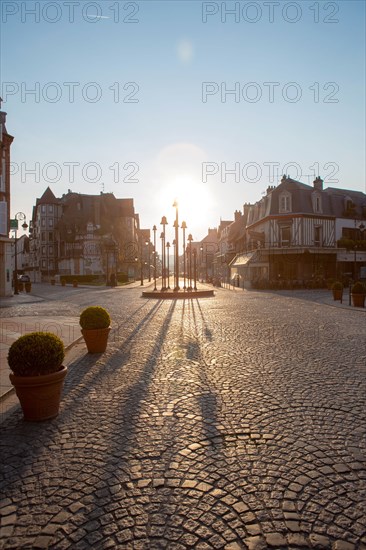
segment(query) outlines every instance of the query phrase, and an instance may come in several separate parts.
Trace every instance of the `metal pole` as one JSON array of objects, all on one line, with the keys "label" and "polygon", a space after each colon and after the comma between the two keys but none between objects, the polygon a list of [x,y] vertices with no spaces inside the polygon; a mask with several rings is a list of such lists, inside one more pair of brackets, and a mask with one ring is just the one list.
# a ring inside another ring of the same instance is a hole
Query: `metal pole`
[{"label": "metal pole", "polygon": [[15,254],[15,260],[14,279],[14,294],[17,295],[19,294],[18,287],[17,265],[17,229],[15,229],[15,242],[14,240],[15,248],[14,246]]},{"label": "metal pole", "polygon": [[161,290],[163,291],[165,290],[164,285],[164,246],[165,248],[164,241],[164,234],[162,231],[161,235],[162,245],[162,258],[161,262],[162,266],[162,283]]},{"label": "metal pole", "polygon": [[156,233],[157,229],[155,225],[153,226],[154,240],[154,291],[157,291],[156,280],[157,280],[156,273]]},{"label": "metal pole", "polygon": [[143,261],[142,244],[142,239],[140,239],[140,286],[143,286]]},{"label": "metal pole", "polygon": [[183,231],[183,261],[184,267],[183,265],[184,273],[184,284],[183,289],[186,290],[186,260],[185,233],[185,229],[187,228],[186,223],[187,222],[183,221],[181,226]]},{"label": "metal pole", "polygon": [[167,251],[167,283],[168,283],[167,288],[169,291],[170,287],[170,278],[169,261],[170,244],[168,241],[166,245]]},{"label": "metal pole", "polygon": [[194,258],[194,289],[196,292],[197,288],[197,283],[196,285],[197,277],[197,252],[195,248],[193,252]]},{"label": "metal pole", "polygon": [[178,206],[178,202],[175,200],[173,205],[176,209],[175,230],[175,249],[174,253],[175,261],[175,286],[174,290],[178,291],[180,287],[179,286],[179,221]]}]

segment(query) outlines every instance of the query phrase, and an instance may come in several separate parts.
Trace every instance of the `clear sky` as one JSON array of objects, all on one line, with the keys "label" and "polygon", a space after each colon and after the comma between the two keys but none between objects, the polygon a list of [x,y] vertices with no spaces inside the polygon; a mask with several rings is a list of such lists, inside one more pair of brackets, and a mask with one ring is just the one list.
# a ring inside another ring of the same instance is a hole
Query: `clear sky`
[{"label": "clear sky", "polygon": [[7,113],[7,130],[15,137],[12,149],[12,215],[21,210],[30,216],[33,204],[49,184],[57,197],[70,190],[83,193],[113,192],[118,197],[133,197],[143,228],[158,224],[163,214],[173,223],[173,200],[177,195],[181,205],[180,212],[195,240],[202,239],[208,227],[216,227],[221,219],[232,219],[234,211],[245,203],[258,201],[268,185],[277,184],[283,172],[308,184],[319,174],[328,186],[365,191],[365,1],[234,2],[153,0],[139,1],[3,1],[1,19],[1,72],[3,108]]}]

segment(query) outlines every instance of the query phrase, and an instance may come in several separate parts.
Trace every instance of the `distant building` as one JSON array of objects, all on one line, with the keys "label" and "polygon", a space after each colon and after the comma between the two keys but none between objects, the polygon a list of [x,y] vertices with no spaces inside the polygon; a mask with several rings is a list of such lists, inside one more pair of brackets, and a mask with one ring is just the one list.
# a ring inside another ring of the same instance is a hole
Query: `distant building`
[{"label": "distant building", "polygon": [[[229,240],[229,247],[236,249],[236,255],[230,264],[232,278],[242,285],[246,280],[250,284],[269,284],[281,281],[286,281],[299,285],[322,282],[329,278],[341,278],[347,275],[355,280],[359,275],[361,266],[366,265],[366,195],[361,192],[332,188],[323,189],[323,182],[319,176],[313,181],[313,187],[284,176],[277,187],[268,187],[266,195],[254,205],[244,204],[243,222],[246,227]],[[230,225],[228,229],[230,236]]]},{"label": "distant building", "polygon": [[[9,238],[10,226],[10,148],[14,138],[7,132],[6,125],[6,113],[0,110],[0,292],[0,296],[12,296],[12,244],[13,240]],[[0,108],[1,110],[1,97],[0,99]]]},{"label": "distant building", "polygon": [[42,197],[38,199],[34,208],[31,230],[32,239],[31,252],[35,280],[47,280],[51,277],[67,275],[98,275],[109,281],[112,273],[123,272],[130,277],[137,277],[138,268],[136,259],[139,255],[139,219],[134,210],[133,199],[118,199],[111,193],[102,193],[98,195],[90,195],[77,193],[70,190],[60,198],[56,197],[48,187]]}]

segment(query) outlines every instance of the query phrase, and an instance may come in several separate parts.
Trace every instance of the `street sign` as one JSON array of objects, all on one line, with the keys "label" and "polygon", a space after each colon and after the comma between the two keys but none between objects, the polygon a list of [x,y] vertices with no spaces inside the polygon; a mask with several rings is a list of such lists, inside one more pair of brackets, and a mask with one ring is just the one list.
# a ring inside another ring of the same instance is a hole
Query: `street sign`
[{"label": "street sign", "polygon": [[18,227],[18,220],[16,219],[10,219],[10,229],[16,229],[17,231]]}]

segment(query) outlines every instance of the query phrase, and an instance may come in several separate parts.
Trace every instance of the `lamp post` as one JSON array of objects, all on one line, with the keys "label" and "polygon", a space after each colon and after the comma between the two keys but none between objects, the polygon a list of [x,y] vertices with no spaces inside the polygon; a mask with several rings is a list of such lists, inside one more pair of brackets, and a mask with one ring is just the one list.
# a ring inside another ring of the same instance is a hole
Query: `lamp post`
[{"label": "lamp post", "polygon": [[170,246],[171,246],[169,242],[166,243],[167,255],[167,289],[170,290],[170,273],[169,262],[170,250]]},{"label": "lamp post", "polygon": [[142,242],[142,238],[140,241],[140,286],[143,286],[143,255]]},{"label": "lamp post", "polygon": [[157,229],[155,224],[153,227],[154,239],[154,291],[157,291],[156,280],[157,280],[156,273],[156,233]]},{"label": "lamp post", "polygon": [[162,236],[163,234],[162,241],[162,290],[166,290],[166,267],[165,246],[165,226],[168,224],[166,216],[163,216],[160,223],[163,225],[163,231]]},{"label": "lamp post", "polygon": [[[176,245],[176,241],[175,238],[172,242],[173,248],[173,271],[175,279],[175,283],[176,281]],[[174,292],[175,291],[179,290],[179,286],[175,286],[174,288]],[[179,275],[179,270],[178,272],[178,277]]]},{"label": "lamp post", "polygon": [[18,212],[15,216],[16,224],[15,231],[14,252],[15,250],[14,279],[14,294],[17,295],[19,294],[18,287],[18,276],[17,272],[18,268],[17,263],[17,240],[18,221],[25,221],[22,225],[23,230],[25,231],[28,227],[28,225],[25,220],[26,220],[26,215],[22,212]]},{"label": "lamp post", "polygon": [[179,247],[179,223],[178,218],[179,220],[178,211],[178,203],[176,199],[173,204],[173,208],[174,206],[176,210],[176,217],[174,222],[175,234],[175,248],[174,252],[175,264],[175,279],[174,290],[177,291],[179,290]]},{"label": "lamp post", "polygon": [[164,234],[162,231],[160,237],[161,238],[162,248],[162,256],[161,260],[162,274],[162,282],[161,291],[164,291],[165,289],[164,269],[164,261],[165,251]]},{"label": "lamp post", "polygon": [[202,284],[203,282],[203,245],[201,245],[200,248],[200,267],[201,279]]},{"label": "lamp post", "polygon": [[182,221],[182,223],[181,227],[183,231],[183,259],[184,267],[183,265],[184,273],[184,284],[183,289],[186,290],[186,259],[185,240],[185,231],[187,228],[186,222],[184,221]]},{"label": "lamp post", "polygon": [[189,249],[189,276],[188,274],[189,283],[188,290],[192,291],[192,242],[193,238],[191,234],[188,235]]},{"label": "lamp post", "polygon": [[197,277],[197,252],[196,247],[193,251],[194,261],[194,287],[193,287],[196,292],[197,289],[197,283],[196,285]]},{"label": "lamp post", "polygon": [[148,248],[148,279],[150,283],[151,281],[151,274],[150,257],[150,240],[146,240],[146,242],[145,243]]}]

